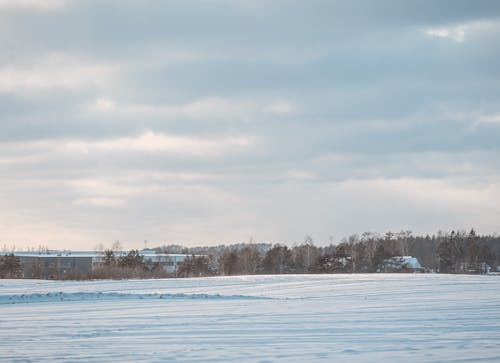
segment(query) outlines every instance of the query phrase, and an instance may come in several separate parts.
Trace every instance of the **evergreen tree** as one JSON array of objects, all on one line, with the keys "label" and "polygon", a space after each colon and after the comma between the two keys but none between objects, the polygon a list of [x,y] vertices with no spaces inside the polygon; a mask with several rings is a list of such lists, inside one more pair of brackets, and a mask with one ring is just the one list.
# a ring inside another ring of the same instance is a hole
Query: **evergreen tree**
[{"label": "evergreen tree", "polygon": [[285,246],[276,245],[266,253],[263,262],[263,272],[270,274],[281,274],[294,272],[294,268],[291,256],[291,251]]},{"label": "evergreen tree", "polygon": [[104,255],[103,259],[104,265],[108,266],[112,266],[115,265],[116,261],[115,253],[112,249],[108,249],[104,251]]},{"label": "evergreen tree", "polygon": [[122,267],[126,267],[133,268],[142,267],[142,269],[145,265],[144,256],[140,254],[141,253],[137,250],[131,250],[128,254],[119,257],[118,260],[118,266]]}]

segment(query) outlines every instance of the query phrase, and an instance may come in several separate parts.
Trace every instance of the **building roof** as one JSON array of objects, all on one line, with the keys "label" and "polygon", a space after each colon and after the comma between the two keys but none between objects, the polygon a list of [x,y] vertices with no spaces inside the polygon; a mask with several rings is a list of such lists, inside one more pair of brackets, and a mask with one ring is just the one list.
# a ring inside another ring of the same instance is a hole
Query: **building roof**
[{"label": "building roof", "polygon": [[[53,250],[47,251],[26,251],[4,252],[0,252],[0,255],[7,255],[11,253],[17,256],[22,257],[37,257],[41,258],[64,257],[85,257],[100,258],[104,256],[104,253],[101,251],[73,251],[65,250],[61,251]],[[144,250],[138,252],[146,258],[161,257],[168,257],[177,258],[189,256],[185,254],[170,254],[158,253],[154,250]],[[120,251],[114,253],[118,256],[125,255],[130,251]]]},{"label": "building roof", "polygon": [[394,267],[408,268],[415,269],[421,269],[422,267],[416,257],[408,256],[395,256],[384,260],[384,263],[388,265],[392,265]]}]

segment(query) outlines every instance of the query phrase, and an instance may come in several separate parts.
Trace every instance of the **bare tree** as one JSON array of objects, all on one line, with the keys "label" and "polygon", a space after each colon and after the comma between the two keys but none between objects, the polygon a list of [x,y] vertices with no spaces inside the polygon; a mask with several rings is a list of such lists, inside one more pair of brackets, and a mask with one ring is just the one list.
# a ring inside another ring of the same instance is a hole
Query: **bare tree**
[{"label": "bare tree", "polygon": [[116,240],[113,244],[111,248],[112,252],[113,250],[115,254],[117,254],[123,251],[123,247],[120,241]]},{"label": "bare tree", "polygon": [[253,274],[257,273],[260,264],[262,259],[261,255],[258,249],[252,244],[244,247],[238,252],[239,258],[238,257],[241,267],[241,273],[246,274]]}]

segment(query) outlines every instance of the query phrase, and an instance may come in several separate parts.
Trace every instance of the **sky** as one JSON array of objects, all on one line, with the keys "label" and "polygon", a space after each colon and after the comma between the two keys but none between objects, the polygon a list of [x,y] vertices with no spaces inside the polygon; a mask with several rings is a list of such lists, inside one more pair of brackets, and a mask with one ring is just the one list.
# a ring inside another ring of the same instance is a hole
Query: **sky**
[{"label": "sky", "polygon": [[318,245],[356,233],[412,230],[416,235],[476,227],[478,233],[500,233],[500,2],[482,0],[336,1],[255,0],[131,1],[0,0],[0,244],[18,248],[37,247],[83,250],[120,241],[125,248],[155,247],[164,244],[209,245],[250,241],[298,244],[309,234]]}]

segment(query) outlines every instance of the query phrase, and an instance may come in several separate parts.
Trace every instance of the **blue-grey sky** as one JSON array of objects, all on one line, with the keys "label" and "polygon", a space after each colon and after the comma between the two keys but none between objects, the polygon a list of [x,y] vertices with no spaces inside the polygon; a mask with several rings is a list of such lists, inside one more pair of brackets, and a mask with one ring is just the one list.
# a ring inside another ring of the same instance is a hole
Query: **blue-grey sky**
[{"label": "blue-grey sky", "polygon": [[52,248],[87,249],[119,240],[127,249],[173,242],[189,245],[241,242],[250,239],[293,244],[310,234],[318,244],[354,233],[411,230],[417,233],[476,227],[480,233],[500,232],[500,1],[404,1],[324,1],[264,0],[132,1],[0,0],[0,243],[20,247],[46,245]]}]

